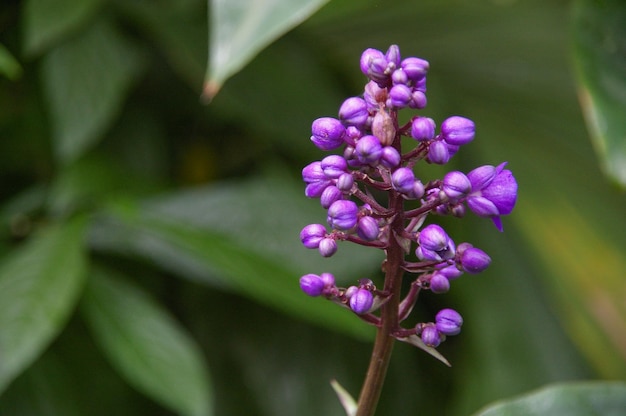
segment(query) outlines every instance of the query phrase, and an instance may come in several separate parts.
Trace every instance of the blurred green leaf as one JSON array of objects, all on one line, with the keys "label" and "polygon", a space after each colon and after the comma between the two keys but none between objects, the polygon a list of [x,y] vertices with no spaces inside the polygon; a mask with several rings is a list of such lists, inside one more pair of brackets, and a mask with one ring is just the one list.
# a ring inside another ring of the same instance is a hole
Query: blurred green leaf
[{"label": "blurred green leaf", "polygon": [[[96,249],[141,256],[178,275],[239,293],[284,312],[336,330],[340,330],[361,338],[369,338],[372,333],[371,329],[352,314],[321,299],[308,298],[299,290],[298,279],[304,273],[331,271],[336,275],[338,282],[353,282],[364,273],[371,275],[379,270],[381,258],[371,254],[363,256],[363,251],[352,245],[342,245],[339,251],[342,255],[332,259],[322,259],[317,252],[303,249],[298,237],[300,231],[307,223],[323,221],[324,213],[317,202],[304,198],[300,190],[295,189],[292,182],[276,177],[270,177],[177,193],[153,200],[141,206],[118,206],[93,229],[91,235],[92,244]],[[361,259],[356,265],[353,258]]]},{"label": "blurred green leaf", "polygon": [[209,0],[210,16],[210,40],[209,57],[203,95],[205,99],[211,100],[217,93],[226,79],[238,71],[264,48],[283,34],[305,20],[319,9],[328,0]]},{"label": "blurred green leaf", "polygon": [[591,415],[614,416],[622,416],[626,408],[626,383],[620,382],[580,382],[578,383],[568,383],[549,386],[518,398],[494,404],[477,413],[476,416],[587,416]]},{"label": "blurred green leaf", "polygon": [[201,352],[196,344],[172,317],[138,288],[123,280],[103,271],[96,271],[90,277],[82,306],[82,311],[99,345],[111,362],[133,386],[169,408],[183,415],[200,416],[212,414],[212,394],[208,375]]},{"label": "blurred green leaf", "polygon": [[0,44],[0,74],[4,74],[8,79],[13,80],[17,80],[21,76],[22,72],[22,68],[18,62],[11,53],[4,45]]},{"label": "blurred green leaf", "polygon": [[137,25],[148,36],[155,41],[167,58],[171,66],[197,91],[201,87],[206,63],[208,41],[206,36],[207,30],[206,0],[181,0],[175,1],[135,0],[130,2],[125,0],[118,0],[114,2],[118,9],[133,20]]},{"label": "blurred green leaf", "polygon": [[15,416],[27,415],[48,416],[77,416],[84,415],[78,405],[80,398],[73,379],[68,377],[66,366],[67,362],[63,362],[58,356],[46,353],[31,367],[20,376],[4,393],[0,402],[0,414]]},{"label": "blurred green leaf", "polygon": [[[561,201],[553,201],[551,205],[540,210],[528,200],[525,205],[524,216],[520,216],[520,220],[526,222],[527,237],[534,247],[549,247],[549,250],[538,250],[534,255],[543,263],[546,273],[546,282],[550,285],[560,311],[566,317],[567,330],[600,374],[613,378],[626,378],[626,306],[623,296],[626,290],[623,272],[626,268],[623,252],[613,245],[609,236],[597,234],[580,215],[575,208]],[[588,255],[590,246],[594,249],[592,257]],[[625,229],[619,224],[615,224],[616,229]]]},{"label": "blurred green leaf", "polygon": [[101,16],[88,28],[78,36],[56,47],[45,56],[42,65],[42,76],[53,129],[53,145],[56,155],[61,162],[68,162],[78,157],[97,142],[119,113],[129,88],[142,66],[141,56],[132,44],[118,33],[112,22]]},{"label": "blurred green leaf", "polygon": [[78,298],[83,281],[85,270],[85,259],[83,249],[84,219],[76,219],[69,223],[51,227],[19,248],[0,265],[0,391],[4,390],[9,383],[36,359],[63,328]]},{"label": "blurred green leaf", "polygon": [[23,49],[25,55],[30,56],[38,54],[87,24],[88,20],[96,13],[102,3],[102,0],[26,0],[23,7],[22,26],[24,42]]},{"label": "blurred green leaf", "polygon": [[136,196],[152,191],[154,186],[122,169],[117,160],[105,157],[100,154],[84,157],[64,167],[54,179],[50,187],[47,200],[47,207],[51,216],[61,216],[70,214],[76,210],[85,209],[92,209],[107,200],[116,198],[121,194],[128,194]]},{"label": "blurred green leaf", "polygon": [[591,136],[605,173],[625,189],[626,187],[626,104],[626,4],[623,0],[579,0],[574,2],[573,31],[574,51],[579,83],[579,98]]}]

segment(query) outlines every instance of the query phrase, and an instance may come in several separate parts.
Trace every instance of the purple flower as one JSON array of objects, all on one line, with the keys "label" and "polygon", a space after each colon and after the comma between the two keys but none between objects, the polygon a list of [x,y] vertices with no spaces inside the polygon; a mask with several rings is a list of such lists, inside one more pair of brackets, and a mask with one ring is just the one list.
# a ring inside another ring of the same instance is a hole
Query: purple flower
[{"label": "purple flower", "polygon": [[393,147],[389,146],[385,146],[382,150],[382,153],[380,159],[380,164],[390,169],[394,168],[400,164],[401,160],[401,156],[397,150]]},{"label": "purple flower", "polygon": [[320,167],[326,179],[335,179],[347,171],[347,163],[345,159],[341,156],[337,155],[330,155],[321,160]]},{"label": "purple flower", "polygon": [[337,243],[333,238],[324,238],[320,241],[319,245],[319,249],[318,247],[319,252],[322,257],[330,257],[334,254],[335,254],[338,248]]},{"label": "purple flower", "polygon": [[332,288],[335,284],[335,279],[333,274],[326,272],[319,275],[322,280],[324,283],[325,290],[326,289]]},{"label": "purple flower", "polygon": [[395,108],[403,108],[407,107],[412,100],[412,92],[411,88],[403,84],[397,84],[392,87],[389,92],[389,98],[391,106]]},{"label": "purple flower", "polygon": [[464,250],[463,251],[460,256],[460,262],[462,269],[471,274],[475,274],[479,273],[483,271],[489,266],[491,262],[491,258],[483,251],[475,247],[471,247]]},{"label": "purple flower", "polygon": [[516,204],[517,194],[517,183],[511,171],[504,169],[506,161],[496,167],[490,166],[484,166],[476,169],[467,174],[472,184],[472,191],[467,198],[467,205],[476,215],[486,217],[491,217],[498,230],[503,231],[500,216],[510,214]]},{"label": "purple flower", "polygon": [[409,79],[415,82],[417,82],[424,79],[429,69],[429,62],[425,60],[415,57],[411,57],[404,59],[401,63],[401,67],[406,74]]},{"label": "purple flower", "polygon": [[339,120],[329,117],[323,117],[315,120],[312,125],[312,132],[311,141],[320,149],[326,151],[332,150],[341,146],[344,142],[343,138],[345,131],[343,124]]},{"label": "purple flower", "polygon": [[354,126],[361,127],[365,125],[368,119],[369,114],[366,101],[359,97],[351,97],[344,101],[339,110],[339,119],[345,123]]},{"label": "purple flower", "polygon": [[348,192],[351,190],[354,183],[354,177],[349,173],[345,173],[338,177],[336,185],[338,189],[339,189],[344,192]]},{"label": "purple flower", "polygon": [[441,336],[439,332],[435,326],[431,324],[426,324],[422,329],[421,335],[421,339],[426,345],[430,347],[435,348],[440,344],[442,340]]},{"label": "purple flower", "polygon": [[354,227],[357,223],[358,208],[355,202],[348,200],[337,200],[329,207],[328,212],[327,221],[332,228],[342,230],[348,230]]},{"label": "purple flower", "polygon": [[389,63],[393,65],[394,67],[398,67],[400,65],[401,61],[400,48],[396,45],[391,45],[388,49],[385,55],[385,57]]},{"label": "purple flower", "polygon": [[420,258],[426,260],[433,260],[440,261],[453,258],[455,253],[455,246],[453,241],[439,225],[431,224],[422,229],[418,237],[418,242],[419,246],[416,250],[416,255]]},{"label": "purple flower", "polygon": [[414,88],[412,92],[412,98],[410,102],[409,103],[409,107],[415,109],[422,109],[426,107],[427,103],[427,98],[424,92],[416,89]]},{"label": "purple flower", "polygon": [[439,164],[445,164],[449,161],[450,157],[448,148],[445,142],[441,140],[435,140],[430,143],[428,151],[428,158],[432,163]]},{"label": "purple flower", "polygon": [[352,295],[349,300],[349,304],[351,309],[358,314],[363,314],[369,311],[373,304],[373,296],[371,292],[365,289],[359,288]]},{"label": "purple flower", "polygon": [[413,119],[411,129],[411,136],[416,140],[421,141],[425,141],[432,140],[435,136],[435,130],[436,126],[435,122],[431,118],[425,117],[417,117]]},{"label": "purple flower", "polygon": [[317,275],[313,274],[308,274],[300,277],[300,286],[302,291],[306,294],[313,297],[320,296],[323,292],[325,284],[321,277]]},{"label": "purple flower", "polygon": [[460,314],[454,310],[447,308],[448,309],[443,309],[438,312],[435,318],[436,325],[436,329],[442,334],[447,335],[456,335],[460,333],[463,320]]},{"label": "purple flower", "polygon": [[466,196],[471,191],[472,187],[471,183],[467,176],[461,172],[457,171],[453,171],[446,174],[443,179],[441,188],[451,201],[455,201]]},{"label": "purple flower", "polygon": [[356,155],[359,161],[364,164],[376,164],[379,160],[382,154],[382,147],[380,142],[378,138],[372,135],[368,135],[360,138],[356,145],[355,150]]},{"label": "purple flower", "polygon": [[311,249],[318,248],[320,242],[326,235],[326,228],[321,224],[310,224],[303,228],[300,234],[300,239],[303,245],[307,248]]},{"label": "purple flower", "polygon": [[450,283],[448,279],[442,274],[438,272],[434,272],[430,280],[430,288],[433,293],[439,294],[448,292],[450,288]]},{"label": "purple flower", "polygon": [[328,209],[335,201],[340,200],[343,196],[342,191],[335,186],[331,185],[326,187],[320,197],[320,203],[323,208]]},{"label": "purple flower", "polygon": [[475,126],[473,120],[458,116],[453,116],[445,119],[441,126],[441,132],[444,140],[449,144],[459,146],[469,143],[473,140],[475,133]]},{"label": "purple flower", "polygon": [[370,216],[363,216],[358,220],[357,227],[357,234],[363,239],[367,241],[373,241],[378,237],[379,233],[379,226],[377,220]]},{"label": "purple flower", "polygon": [[393,188],[399,192],[404,193],[410,193],[413,189],[415,181],[415,177],[413,172],[410,168],[402,167],[396,170],[392,175],[391,180]]}]

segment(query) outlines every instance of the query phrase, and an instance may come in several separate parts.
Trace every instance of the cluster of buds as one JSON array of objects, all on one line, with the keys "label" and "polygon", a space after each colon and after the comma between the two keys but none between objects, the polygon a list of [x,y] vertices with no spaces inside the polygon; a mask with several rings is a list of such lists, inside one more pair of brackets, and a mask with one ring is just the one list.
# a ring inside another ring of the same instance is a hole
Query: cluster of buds
[{"label": "cluster of buds", "polygon": [[[497,166],[485,165],[468,172],[451,171],[441,179],[425,181],[415,173],[416,162],[445,165],[462,146],[471,142],[475,135],[475,125],[469,118],[452,116],[444,120],[438,130],[434,119],[417,115],[400,127],[397,113],[404,109],[423,109],[426,105],[426,77],[430,63],[417,57],[401,58],[399,48],[393,44],[386,53],[373,49],[364,50],[360,62],[361,71],[368,79],[362,96],[347,98],[339,109],[338,118],[324,117],[313,121],[311,142],[322,151],[342,150],[342,154],[333,154],[307,165],[302,171],[306,197],[319,198],[323,208],[327,210],[327,224],[309,224],[301,230],[300,239],[306,248],[317,249],[324,258],[336,254],[340,240],[388,251],[392,245],[399,245],[405,255],[398,267],[413,279],[409,290],[397,306],[397,322],[403,322],[409,315],[421,290],[444,293],[450,289],[450,282],[465,273],[474,274],[486,269],[492,260],[486,253],[468,243],[456,244],[441,226],[433,223],[425,225],[430,214],[463,217],[467,208],[478,216],[490,218],[498,229],[502,231],[501,217],[512,212],[517,196],[517,184],[511,172],[505,168],[506,162]],[[371,279],[360,279],[357,285],[345,288],[336,286],[332,273],[302,275],[299,285],[308,296],[322,296],[350,309],[368,323],[380,326],[381,318],[375,313],[392,295],[385,290],[379,290]],[[459,334],[463,320],[459,313],[451,309],[443,309],[436,316],[434,322],[421,322],[411,328],[396,327],[392,335],[401,340],[417,336],[426,347],[437,347],[447,336]],[[402,149],[405,136],[412,145],[408,151]],[[385,259],[383,269],[390,266]]]}]

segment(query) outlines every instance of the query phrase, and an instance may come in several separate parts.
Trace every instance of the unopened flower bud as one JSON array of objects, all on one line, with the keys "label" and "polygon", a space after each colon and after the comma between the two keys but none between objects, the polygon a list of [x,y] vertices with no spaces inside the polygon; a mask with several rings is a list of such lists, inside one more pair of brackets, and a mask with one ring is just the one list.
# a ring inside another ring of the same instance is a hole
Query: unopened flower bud
[{"label": "unopened flower bud", "polygon": [[341,146],[344,142],[343,136],[346,130],[340,120],[328,117],[323,117],[315,120],[312,125],[312,132],[311,141],[320,149],[326,151],[332,150]]},{"label": "unopened flower bud", "polygon": [[344,294],[347,299],[349,299],[360,289],[356,286],[351,286],[346,289],[345,294]]},{"label": "unopened flower bud", "polygon": [[299,282],[302,291],[306,294],[314,297],[319,296],[323,293],[324,287],[324,282],[320,276],[313,274],[308,274],[301,277]]},{"label": "unopened flower bud", "polygon": [[382,153],[382,147],[379,139],[376,136],[368,135],[360,138],[356,145],[355,149],[355,153],[359,161],[364,164],[370,164],[374,165],[378,163]]},{"label": "unopened flower bud", "polygon": [[331,185],[326,187],[320,197],[320,203],[323,208],[327,209],[336,201],[342,199],[343,195],[342,191],[335,186]]},{"label": "unopened flower bud", "polygon": [[390,146],[383,147],[381,156],[380,160],[380,164],[390,169],[392,169],[399,165],[401,161],[401,156],[399,152],[395,148]]},{"label": "unopened flower bud", "polygon": [[394,140],[396,132],[393,121],[391,117],[387,112],[383,110],[379,110],[376,114],[373,119],[371,128],[373,135],[377,137],[380,141],[381,145],[388,146],[392,144]]},{"label": "unopened flower bud", "polygon": [[430,143],[428,151],[428,158],[432,163],[439,164],[445,164],[449,161],[450,157],[448,149],[444,141],[439,140],[435,140]]},{"label": "unopened flower bud", "polygon": [[367,241],[371,241],[375,240],[378,236],[380,230],[379,229],[378,222],[373,217],[369,216],[363,216],[358,220],[357,229],[357,234],[363,239]]},{"label": "unopened flower bud", "polygon": [[357,222],[358,208],[355,202],[348,200],[337,200],[328,209],[327,221],[332,228],[342,230],[348,230],[354,227]]},{"label": "unopened flower bud", "polygon": [[432,140],[435,136],[435,132],[436,126],[435,122],[431,118],[425,117],[417,117],[413,119],[411,127],[411,137],[419,141],[427,141]]},{"label": "unopened flower bud", "polygon": [[311,249],[318,248],[320,242],[326,235],[326,228],[321,224],[310,224],[303,228],[300,234],[300,239],[303,245],[307,248]]},{"label": "unopened flower bud", "polygon": [[443,228],[436,224],[430,224],[422,229],[419,235],[418,240],[419,245],[423,248],[432,251],[438,251],[446,249],[449,243],[450,239],[446,232],[443,229]]},{"label": "unopened flower bud", "polygon": [[471,190],[471,183],[467,176],[461,172],[457,171],[453,171],[446,174],[443,179],[442,184],[442,190],[450,200],[455,201],[466,196]]},{"label": "unopened flower bud", "polygon": [[391,177],[392,187],[399,192],[404,193],[410,193],[413,189],[415,181],[415,177],[413,172],[410,168],[402,167],[394,171]]},{"label": "unopened flower bud", "polygon": [[360,60],[360,67],[361,71],[364,75],[368,76],[369,69],[372,62],[376,59],[385,59],[384,54],[379,50],[371,48],[367,48],[362,54]]},{"label": "unopened flower bud", "polygon": [[441,126],[441,132],[444,140],[450,144],[459,146],[467,144],[473,140],[475,133],[475,126],[473,120],[458,116],[453,116],[445,119]]},{"label": "unopened flower bud", "polygon": [[437,313],[436,318],[435,316],[436,327],[439,332],[445,335],[456,335],[460,333],[463,320],[460,314],[456,311],[452,309],[446,308],[448,309],[443,309]]},{"label": "unopened flower bud", "polygon": [[417,180],[415,180],[413,184],[412,190],[408,193],[406,194],[407,198],[412,199],[421,199],[424,194],[425,190],[424,186],[421,181]]},{"label": "unopened flower bud", "polygon": [[413,109],[422,109],[426,107],[427,103],[427,99],[426,94],[422,91],[414,89],[411,94],[411,100],[409,103],[409,107]]},{"label": "unopened flower bud", "polygon": [[401,63],[401,59],[400,50],[398,46],[396,45],[391,45],[388,49],[385,55],[386,60],[395,67],[399,67]]},{"label": "unopened flower bud", "polygon": [[322,280],[324,283],[324,287],[327,289],[333,287],[335,284],[335,279],[333,274],[326,272],[319,275]]},{"label": "unopened flower bud", "polygon": [[336,185],[338,189],[339,189],[344,192],[348,192],[351,190],[354,183],[354,179],[351,173],[345,173],[338,177]]},{"label": "unopened flower bud", "polygon": [[347,172],[347,163],[345,159],[341,156],[337,155],[330,155],[321,160],[320,167],[322,171],[327,179],[334,179],[339,177],[343,173]]},{"label": "unopened flower bud", "polygon": [[335,254],[338,248],[337,243],[333,238],[324,238],[320,241],[318,250],[321,256],[324,257],[330,257]]},{"label": "unopened flower bud", "polygon": [[424,78],[428,72],[429,66],[428,61],[415,57],[410,57],[405,59],[401,62],[401,66],[409,78],[410,79],[416,82]]},{"label": "unopened flower bud", "polygon": [[371,292],[365,289],[359,289],[350,297],[349,302],[350,307],[356,314],[363,314],[369,311],[373,304],[373,296]]},{"label": "unopened flower bud", "polygon": [[491,262],[491,258],[483,251],[474,247],[470,247],[472,248],[468,248],[461,253],[460,260],[461,265],[463,269],[467,272],[471,274],[479,273],[483,271],[489,266]]},{"label": "unopened flower bud", "polygon": [[427,324],[423,326],[421,334],[421,339],[426,345],[430,347],[435,348],[440,345],[441,341],[442,341],[441,336],[439,332],[435,326],[431,324]]},{"label": "unopened flower bud", "polygon": [[411,88],[404,84],[397,84],[392,87],[389,91],[389,95],[388,99],[390,100],[390,106],[399,109],[408,107],[412,100],[412,92]]},{"label": "unopened flower bud", "polygon": [[359,97],[351,97],[344,101],[339,110],[339,119],[345,123],[353,126],[360,127],[365,125],[369,116],[369,114],[366,101]]},{"label": "unopened flower bud", "polygon": [[449,291],[450,287],[450,283],[448,279],[442,274],[436,271],[432,276],[430,280],[430,288],[433,293],[441,294]]}]

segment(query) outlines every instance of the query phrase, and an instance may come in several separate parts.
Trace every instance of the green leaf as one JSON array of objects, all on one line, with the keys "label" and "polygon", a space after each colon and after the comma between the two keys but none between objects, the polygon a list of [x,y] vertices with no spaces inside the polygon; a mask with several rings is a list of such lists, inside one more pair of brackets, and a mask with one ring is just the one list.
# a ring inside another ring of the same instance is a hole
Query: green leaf
[{"label": "green leaf", "polygon": [[622,416],[626,407],[626,383],[620,382],[579,382],[575,383],[566,383],[549,386],[518,398],[494,404],[477,413],[476,416],[587,416],[591,415],[614,416]]},{"label": "green leaf", "polygon": [[210,38],[209,59],[203,94],[205,99],[210,100],[215,96],[225,81],[239,70],[263,49],[283,34],[305,20],[319,9],[328,0],[259,0],[255,1],[245,0],[209,0],[210,16]]},{"label": "green leaf", "polygon": [[103,271],[96,271],[90,278],[82,305],[82,310],[89,326],[102,350],[112,363],[131,385],[181,415],[200,416],[212,414],[212,394],[208,375],[201,352],[196,344],[179,324],[170,315],[138,288],[123,280]]},{"label": "green leaf", "polygon": [[59,357],[47,352],[30,368],[21,375],[4,393],[0,402],[0,414],[5,415],[69,416],[79,416],[84,414],[79,407],[80,395],[73,380],[68,375],[67,366],[72,364],[72,360],[64,361]]},{"label": "green leaf", "polygon": [[6,257],[0,267],[0,391],[4,390],[8,384],[37,358],[64,327],[77,301],[83,281],[86,261],[83,250],[83,234],[85,226],[84,220],[78,219],[70,223],[51,227]]},{"label": "green leaf", "polygon": [[91,242],[96,249],[140,256],[179,276],[242,294],[261,303],[289,314],[360,338],[371,339],[372,329],[348,311],[330,304],[323,299],[306,297],[299,288],[297,279],[305,273],[333,272],[340,283],[351,284],[359,278],[379,272],[381,257],[371,254],[364,255],[367,249],[348,244],[342,245],[337,255],[330,259],[322,259],[317,252],[304,249],[298,239],[299,231],[308,223],[323,221],[324,213],[316,201],[307,200],[291,182],[277,177],[256,179],[238,184],[232,183],[180,192],[155,199],[141,207],[135,205],[111,207],[110,216],[103,218],[93,229]]},{"label": "green leaf", "polygon": [[22,68],[18,62],[11,53],[4,45],[0,44],[0,74],[4,74],[8,79],[12,80],[16,80],[21,76],[22,72]]},{"label": "green leaf", "polygon": [[52,50],[45,57],[42,64],[42,78],[51,118],[53,142],[56,155],[61,162],[68,162],[78,157],[97,142],[119,113],[130,85],[140,70],[142,61],[138,52],[130,43],[119,34],[111,22],[102,17],[93,23],[85,32]]},{"label": "green leaf", "polygon": [[117,8],[136,24],[146,35],[157,44],[173,69],[197,91],[202,84],[206,65],[208,41],[206,37],[207,29],[206,3],[202,0],[155,1],[151,0],[135,0],[130,2],[125,0],[116,0],[115,4]]},{"label": "green leaf", "polygon": [[100,7],[102,0],[26,0],[24,4],[22,25],[24,29],[23,35],[24,41],[23,49],[25,55],[32,56],[40,53],[85,25]]},{"label": "green leaf", "polygon": [[574,5],[574,26],[573,35],[575,58],[579,84],[579,97],[591,137],[605,173],[622,187],[626,189],[626,118],[623,113],[626,106],[626,24],[626,4],[621,0],[577,0]]}]

